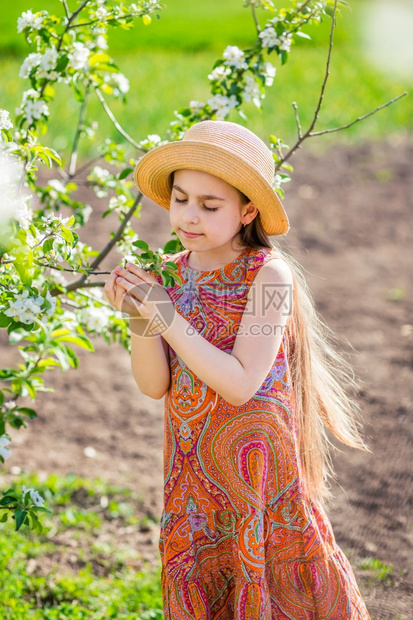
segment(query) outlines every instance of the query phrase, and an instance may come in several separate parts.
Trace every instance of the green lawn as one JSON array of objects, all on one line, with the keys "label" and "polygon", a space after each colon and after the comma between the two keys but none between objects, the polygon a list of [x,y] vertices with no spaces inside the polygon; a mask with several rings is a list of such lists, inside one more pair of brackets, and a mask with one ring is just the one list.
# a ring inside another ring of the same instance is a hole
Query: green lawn
[{"label": "green lawn", "polygon": [[[209,97],[207,74],[227,43],[246,47],[253,41],[254,29],[249,10],[242,7],[242,0],[211,0],[207,3],[199,1],[171,0],[159,19],[146,28],[139,20],[132,31],[114,30],[111,36],[111,51],[121,70],[131,81],[126,107],[116,101],[110,103],[115,115],[131,136],[140,141],[149,133],[164,134],[175,110],[187,105],[191,99],[206,101]],[[360,18],[357,10],[345,10],[337,28],[330,80],[318,128],[332,127],[345,123],[367,112],[409,88],[413,82],[380,73],[363,58],[359,34]],[[277,134],[289,143],[295,139],[296,130],[291,101],[297,101],[304,129],[311,120],[322,80],[326,57],[329,20],[321,26],[310,29],[313,41],[301,41],[293,47],[290,59],[284,67],[277,63],[277,75],[273,87],[269,89],[262,114],[251,103],[245,106],[249,127],[265,139],[271,134]],[[28,46],[16,31],[16,21],[19,14],[30,6],[34,10],[44,8],[57,12],[62,11],[60,2],[49,0],[16,0],[8,12],[3,12],[2,18],[4,35],[1,42],[2,78],[0,86],[0,106],[12,111],[19,104],[22,92],[29,87],[28,81],[16,77]],[[381,139],[392,133],[410,131],[413,112],[413,98],[407,96],[401,102],[343,133],[314,139],[312,145],[322,147],[337,140]],[[61,85],[58,89],[56,101],[52,106],[48,142],[60,152],[68,152],[80,107],[67,88]],[[96,141],[109,134],[117,138],[117,134],[97,100],[91,100],[88,119],[100,121]],[[81,158],[94,153],[94,145],[84,141],[80,149]],[[236,111],[229,120],[244,123]],[[262,23],[268,13],[260,12]]]},{"label": "green lawn", "polygon": [[[63,477],[52,474],[42,481],[35,475],[22,473],[16,481],[18,489],[23,484],[38,489],[52,513],[44,518],[45,533],[41,534],[31,532],[25,525],[19,532],[13,532],[13,523],[0,524],[0,589],[1,595],[0,620],[60,620],[64,618],[72,620],[136,620],[161,620],[163,616],[159,569],[143,567],[136,545],[135,531],[147,531],[151,526],[151,519],[142,512],[141,499],[129,489],[112,485],[101,479],[84,479],[71,474]],[[125,529],[132,533],[125,538]]]}]

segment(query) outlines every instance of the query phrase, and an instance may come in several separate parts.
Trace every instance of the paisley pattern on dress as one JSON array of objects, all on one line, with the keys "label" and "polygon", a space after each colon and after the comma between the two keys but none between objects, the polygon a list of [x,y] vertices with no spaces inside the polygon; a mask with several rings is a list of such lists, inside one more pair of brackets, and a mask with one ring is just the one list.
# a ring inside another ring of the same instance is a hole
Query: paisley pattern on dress
[{"label": "paisley pattern on dress", "polygon": [[[232,405],[200,380],[169,346],[171,384],[165,398],[164,479],[164,504],[159,545],[162,562],[163,612],[167,620],[370,620],[348,561],[336,542],[328,519],[321,506],[307,497],[299,461],[294,399],[288,362],[295,343],[290,316],[276,358],[261,387],[249,401],[238,407]],[[283,260],[274,249],[245,249],[235,261],[216,271],[200,272],[188,267],[189,250],[163,257],[178,264],[179,283],[166,289],[176,309],[188,321],[188,327],[228,354],[232,351],[250,288],[259,269],[270,260]]]}]

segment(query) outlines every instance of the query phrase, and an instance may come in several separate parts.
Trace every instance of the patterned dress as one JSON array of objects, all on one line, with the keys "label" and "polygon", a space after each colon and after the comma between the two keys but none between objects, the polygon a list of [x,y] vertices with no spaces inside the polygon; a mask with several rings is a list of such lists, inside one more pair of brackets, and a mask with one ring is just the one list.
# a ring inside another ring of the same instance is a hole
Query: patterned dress
[{"label": "patterned dress", "polygon": [[[162,562],[162,584],[165,620],[368,620],[369,616],[347,559],[335,541],[329,521],[321,506],[306,497],[297,451],[297,435],[294,414],[294,397],[291,384],[288,360],[293,341],[289,316],[280,348],[272,367],[260,388],[250,400],[241,406],[233,406],[199,379],[170,346],[171,384],[165,398],[164,472],[164,505],[159,546]],[[270,260],[282,260],[274,249],[245,250],[234,262],[214,271],[196,271],[188,266],[189,250],[163,258],[177,263],[180,283],[166,289],[176,309],[199,334],[224,352],[231,353],[251,285],[259,269]]]}]

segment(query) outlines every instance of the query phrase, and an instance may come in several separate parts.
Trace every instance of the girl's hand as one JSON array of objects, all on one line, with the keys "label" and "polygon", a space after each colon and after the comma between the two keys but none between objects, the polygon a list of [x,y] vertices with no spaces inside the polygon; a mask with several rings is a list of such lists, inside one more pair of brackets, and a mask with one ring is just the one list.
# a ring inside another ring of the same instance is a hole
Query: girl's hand
[{"label": "girl's hand", "polygon": [[122,312],[129,314],[131,318],[147,319],[150,323],[155,317],[163,316],[164,320],[160,322],[159,331],[164,331],[173,318],[175,312],[174,307],[167,293],[161,285],[149,274],[144,270],[128,262],[125,268],[119,266],[115,268],[109,277],[104,287],[104,291],[109,302],[114,307]]}]

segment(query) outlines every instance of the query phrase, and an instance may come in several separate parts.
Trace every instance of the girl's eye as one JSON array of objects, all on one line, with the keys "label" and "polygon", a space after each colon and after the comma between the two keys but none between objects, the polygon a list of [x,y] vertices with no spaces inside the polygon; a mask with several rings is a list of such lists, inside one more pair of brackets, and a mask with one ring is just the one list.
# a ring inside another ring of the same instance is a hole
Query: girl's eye
[{"label": "girl's eye", "polygon": [[[207,207],[204,205],[202,205],[205,210],[213,212],[218,210],[218,208],[213,208]],[[182,199],[182,200],[175,196],[175,202],[181,204],[185,203],[186,201],[186,199]]]}]

